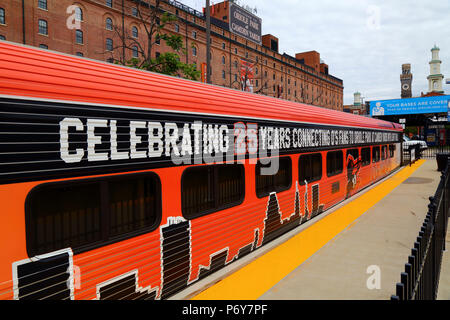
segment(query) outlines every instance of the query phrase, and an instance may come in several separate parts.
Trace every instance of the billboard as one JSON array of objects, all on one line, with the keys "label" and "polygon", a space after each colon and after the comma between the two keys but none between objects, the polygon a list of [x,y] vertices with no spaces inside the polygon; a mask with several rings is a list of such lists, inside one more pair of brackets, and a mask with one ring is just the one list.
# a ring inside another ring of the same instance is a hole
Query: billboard
[{"label": "billboard", "polygon": [[229,7],[229,27],[231,32],[244,38],[250,41],[256,42],[257,44],[261,45],[262,41],[262,32],[261,30],[262,20],[258,17],[252,14],[246,10],[231,2],[229,2],[230,6]]},{"label": "billboard", "polygon": [[372,101],[370,101],[370,116],[391,115],[418,114],[433,113],[448,113],[448,101],[450,98],[449,94],[444,96],[421,97],[415,98]]},{"label": "billboard", "polygon": [[447,102],[447,108],[448,122],[450,122],[450,98]]}]

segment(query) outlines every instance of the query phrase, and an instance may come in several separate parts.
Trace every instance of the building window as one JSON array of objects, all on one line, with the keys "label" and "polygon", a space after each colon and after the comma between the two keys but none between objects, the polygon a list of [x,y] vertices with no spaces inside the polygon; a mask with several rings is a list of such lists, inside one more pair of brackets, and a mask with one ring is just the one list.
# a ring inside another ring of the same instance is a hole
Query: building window
[{"label": "building window", "polygon": [[133,58],[138,58],[138,48],[137,46],[133,46],[132,49],[132,54]]},{"label": "building window", "polygon": [[299,159],[299,184],[303,185],[307,182],[312,182],[320,180],[322,176],[322,156],[319,152],[314,154],[302,155]]},{"label": "building window", "polygon": [[152,231],[158,226],[161,219],[161,186],[159,178],[154,174],[147,173],[65,182],[51,183],[43,185],[31,191],[27,198],[26,214],[27,228],[27,245],[28,253],[33,256],[69,247],[77,253],[129,238]]},{"label": "building window", "polygon": [[193,39],[196,39],[197,37],[197,32],[196,31],[192,31],[192,35]]},{"label": "building window", "polygon": [[48,49],[48,46],[44,44],[40,44],[39,47],[43,49]]},{"label": "building window", "polygon": [[[47,21],[43,20],[40,20],[38,21],[39,25],[39,34],[46,35],[48,35],[48,28]],[[0,21],[1,23],[1,18]]]},{"label": "building window", "polygon": [[290,157],[279,157],[279,165],[277,173],[272,175],[262,174],[261,169],[270,167],[270,165],[262,165],[259,161],[255,167],[256,185],[256,194],[259,199],[266,196],[273,192],[281,192],[290,189],[292,180],[292,162]]},{"label": "building window", "polygon": [[192,48],[192,54],[193,56],[197,56],[197,49],[194,45]]},{"label": "building window", "polygon": [[0,36],[0,40],[6,40],[5,36],[1,35]]},{"label": "building window", "polygon": [[236,49],[234,50],[236,55],[238,52],[237,48],[234,48]]},{"label": "building window", "polygon": [[133,26],[132,29],[132,35],[134,38],[138,38],[138,30],[136,26]]},{"label": "building window", "polygon": [[106,0],[106,4],[107,6],[112,8],[113,4],[113,0]]},{"label": "building window", "polygon": [[175,32],[177,32],[178,33],[180,29],[178,24],[175,24],[174,27]]},{"label": "building window", "polygon": [[238,81],[238,77],[237,74],[234,74],[234,81],[237,82]]},{"label": "building window", "polygon": [[342,173],[343,171],[343,152],[341,151],[333,151],[327,153],[327,176],[329,177],[337,175]]},{"label": "building window", "polygon": [[76,17],[75,15],[75,17],[77,21],[83,21],[83,12],[81,8],[80,7],[76,7],[75,12]]},{"label": "building window", "polygon": [[38,0],[38,6],[40,9],[47,10],[47,0]]},{"label": "building window", "polygon": [[106,41],[106,49],[109,51],[113,51],[113,40],[109,38],[107,38]]},{"label": "building window", "polygon": [[135,7],[133,7],[132,10],[132,14],[134,17],[138,17],[138,9]]},{"label": "building window", "polygon": [[222,78],[225,79],[226,79],[226,73],[223,69],[222,74]]},{"label": "building window", "polygon": [[80,30],[76,30],[76,43],[79,44],[83,44],[83,32]]},{"label": "building window", "polygon": [[225,50],[226,46],[226,44],[224,43],[222,43],[222,49]]},{"label": "building window", "polygon": [[158,45],[160,45],[160,39],[161,39],[159,34],[158,33],[155,37],[155,43]]},{"label": "building window", "polygon": [[111,18],[106,18],[106,29],[109,30],[113,30],[113,22]]},{"label": "building window", "polygon": [[155,56],[157,60],[160,56],[160,52],[156,52],[155,55]]},{"label": "building window", "polygon": [[85,55],[81,52],[76,52],[76,56],[82,57]]},{"label": "building window", "polygon": [[2,8],[0,8],[0,24],[6,24],[5,14],[5,10]]},{"label": "building window", "polygon": [[225,57],[223,55],[222,57],[222,64],[225,65],[226,61]]},{"label": "building window", "polygon": [[245,189],[244,166],[239,164],[231,165],[214,165],[194,167],[186,169],[182,175],[181,188],[182,212],[185,219],[192,219],[241,204],[244,199]]}]

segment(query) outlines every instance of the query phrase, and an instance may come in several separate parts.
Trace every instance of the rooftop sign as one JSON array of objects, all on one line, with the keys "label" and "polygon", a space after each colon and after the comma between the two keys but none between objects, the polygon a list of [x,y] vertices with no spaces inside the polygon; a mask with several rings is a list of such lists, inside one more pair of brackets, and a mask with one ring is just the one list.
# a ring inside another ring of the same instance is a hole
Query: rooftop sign
[{"label": "rooftop sign", "polygon": [[229,2],[230,6],[229,7],[230,12],[229,17],[229,27],[231,32],[244,38],[251,41],[255,42],[260,45],[262,41],[262,32],[261,30],[262,20],[258,17],[252,14],[246,10],[231,2]]}]

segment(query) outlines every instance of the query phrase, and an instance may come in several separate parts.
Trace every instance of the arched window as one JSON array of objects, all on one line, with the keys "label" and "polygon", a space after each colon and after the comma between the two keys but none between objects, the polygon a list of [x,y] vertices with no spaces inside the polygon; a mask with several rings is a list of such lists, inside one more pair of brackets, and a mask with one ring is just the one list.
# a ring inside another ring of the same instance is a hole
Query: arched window
[{"label": "arched window", "polygon": [[6,24],[5,14],[5,10],[2,8],[0,8],[0,24]]},{"label": "arched window", "polygon": [[76,30],[76,43],[79,44],[83,44],[83,31],[79,30]]},{"label": "arched window", "polygon": [[107,38],[106,41],[106,49],[109,51],[113,51],[113,40],[109,38]]},{"label": "arched window", "polygon": [[106,18],[106,29],[109,30],[113,30],[113,22],[111,18]]},{"label": "arched window", "polygon": [[40,9],[47,10],[47,0],[38,0],[38,6]]},{"label": "arched window", "polygon": [[193,56],[197,56],[197,49],[194,45],[192,48],[192,54]]},{"label": "arched window", "polygon": [[83,21],[83,12],[81,8],[80,7],[76,7],[75,12],[76,17],[75,15],[75,17],[77,21]]},{"label": "arched window", "polygon": [[136,26],[133,26],[132,29],[132,35],[134,38],[138,38],[138,30]]},{"label": "arched window", "polygon": [[38,29],[39,34],[46,35],[48,35],[48,25],[46,20],[41,20],[41,18],[38,22],[39,30]]},{"label": "arched window", "polygon": [[222,56],[222,64],[224,64],[225,66],[226,61],[225,56]]},{"label": "arched window", "polygon": [[137,46],[133,46],[132,49],[132,54],[134,58],[138,58],[139,54],[138,56],[138,48]]}]

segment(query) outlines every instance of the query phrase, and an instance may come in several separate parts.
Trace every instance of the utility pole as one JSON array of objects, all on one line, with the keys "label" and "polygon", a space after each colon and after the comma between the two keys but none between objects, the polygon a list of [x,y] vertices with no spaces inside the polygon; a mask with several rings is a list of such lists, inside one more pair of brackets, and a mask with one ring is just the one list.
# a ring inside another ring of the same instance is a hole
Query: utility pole
[{"label": "utility pole", "polygon": [[206,40],[207,44],[206,47],[206,51],[207,75],[207,83],[211,84],[211,67],[210,46],[210,42],[211,44],[210,37],[210,1],[206,0]]},{"label": "utility pole", "polygon": [[122,43],[122,51],[123,60],[122,62],[124,66],[125,64],[125,28],[124,23],[125,23],[124,6],[124,0],[122,0],[122,38],[123,36]]}]

